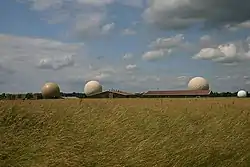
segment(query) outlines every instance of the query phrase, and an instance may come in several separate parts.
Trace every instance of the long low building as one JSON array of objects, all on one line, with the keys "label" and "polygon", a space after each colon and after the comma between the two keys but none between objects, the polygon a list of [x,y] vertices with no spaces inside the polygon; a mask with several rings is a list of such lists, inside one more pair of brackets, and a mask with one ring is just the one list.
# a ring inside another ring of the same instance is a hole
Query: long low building
[{"label": "long low building", "polygon": [[178,90],[160,91],[150,91],[140,94],[139,95],[118,90],[108,90],[106,91],[105,91],[88,96],[87,98],[133,98],[137,97],[146,98],[159,98],[168,97],[172,98],[177,97],[206,97],[210,96],[211,92],[210,90]]},{"label": "long low building", "polygon": [[126,92],[117,90],[109,90],[105,91],[91,95],[86,98],[130,98],[135,97],[135,95],[131,93]]},{"label": "long low building", "polygon": [[169,91],[149,91],[142,94],[142,97],[148,98],[167,97],[206,97],[210,96],[211,92],[211,90],[173,90]]}]

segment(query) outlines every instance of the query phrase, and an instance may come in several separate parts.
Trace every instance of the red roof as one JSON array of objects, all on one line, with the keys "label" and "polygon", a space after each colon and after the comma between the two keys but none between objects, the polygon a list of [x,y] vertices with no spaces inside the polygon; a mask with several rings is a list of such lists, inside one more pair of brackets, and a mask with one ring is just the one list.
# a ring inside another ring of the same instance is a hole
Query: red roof
[{"label": "red roof", "polygon": [[117,90],[111,89],[113,90],[108,90],[108,92],[110,92],[123,95],[132,95],[132,93],[127,92],[119,90]]},{"label": "red roof", "polygon": [[209,95],[211,91],[209,90],[175,90],[171,91],[149,91],[143,94],[144,95],[170,95],[168,96],[173,95]]},{"label": "red roof", "polygon": [[93,96],[106,93],[109,92],[107,93],[111,92],[109,93],[114,93],[126,96],[127,95],[132,95],[132,93],[130,93],[118,90],[108,90],[94,94],[90,95]]}]

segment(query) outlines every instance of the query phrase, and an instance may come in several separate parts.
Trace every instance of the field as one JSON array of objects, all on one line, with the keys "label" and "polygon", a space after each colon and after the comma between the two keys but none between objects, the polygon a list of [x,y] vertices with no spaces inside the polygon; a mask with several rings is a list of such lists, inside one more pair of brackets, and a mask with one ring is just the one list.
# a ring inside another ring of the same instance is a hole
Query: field
[{"label": "field", "polygon": [[94,167],[104,166],[107,167],[116,167],[120,166],[133,167],[173,166],[178,167],[218,166],[227,167],[250,167],[250,99],[224,98],[201,98],[199,99],[86,99],[80,100],[74,99],[68,100],[0,101],[0,167],[75,167],[79,166]]}]

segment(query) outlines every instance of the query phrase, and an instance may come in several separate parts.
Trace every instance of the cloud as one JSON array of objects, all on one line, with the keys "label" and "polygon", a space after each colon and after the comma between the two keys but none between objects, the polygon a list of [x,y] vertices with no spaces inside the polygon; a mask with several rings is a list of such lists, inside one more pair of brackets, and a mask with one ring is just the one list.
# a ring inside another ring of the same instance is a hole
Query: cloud
[{"label": "cloud", "polygon": [[62,23],[69,25],[70,29],[66,30],[70,36],[75,36],[73,37],[81,38],[100,37],[101,35],[105,35],[110,34],[111,31],[114,30],[115,24],[112,19],[113,16],[110,16],[108,10],[108,6],[114,4],[118,4],[132,7],[141,8],[144,0],[126,0],[126,2],[122,0],[62,0],[16,0],[26,3],[30,4],[30,8],[33,10],[38,11],[41,16],[43,20],[47,20],[48,22],[53,24]]},{"label": "cloud", "polygon": [[85,5],[100,6],[104,6],[110,4],[111,4],[116,0],[76,0],[77,3]]},{"label": "cloud", "polygon": [[211,47],[213,45],[213,41],[211,36],[209,35],[204,35],[200,37],[200,44],[202,48]]},{"label": "cloud", "polygon": [[43,20],[47,20],[50,23],[62,23],[66,24],[69,29],[66,30],[69,35],[79,38],[99,37],[101,35],[107,35],[110,31],[114,29],[115,25],[110,18],[112,17],[107,17],[107,11],[106,6],[114,3],[117,0],[70,0],[72,1],[64,0],[34,0],[22,0],[22,1],[30,4],[32,9],[38,11],[41,16]]},{"label": "cloud", "polygon": [[159,60],[163,58],[168,55],[170,55],[172,51],[170,50],[172,49],[159,49],[161,50],[157,50],[149,51],[147,52],[142,55],[142,59],[148,61],[154,61]]},{"label": "cloud", "polygon": [[201,41],[206,41],[204,42],[209,41],[211,40],[211,36],[207,35],[205,35],[201,37],[200,38]]},{"label": "cloud", "polygon": [[122,35],[135,35],[136,33],[136,31],[132,29],[126,28],[128,29],[124,29],[122,32]]},{"label": "cloud", "polygon": [[32,4],[31,8],[34,10],[41,11],[46,10],[50,8],[54,8],[62,6],[63,2],[63,0],[19,0],[22,2],[28,2]]},{"label": "cloud", "polygon": [[75,44],[68,43],[64,43],[59,41],[47,39],[39,38],[33,38],[18,36],[8,35],[4,34],[0,34],[0,55],[2,55],[2,61],[7,62],[24,62],[33,65],[37,62],[43,63],[47,64],[46,63],[50,62],[55,59],[56,63],[60,66],[64,66],[64,62],[72,62],[68,64],[72,64],[73,59],[72,56],[76,54],[84,47],[84,43],[73,43]]},{"label": "cloud", "polygon": [[99,12],[92,12],[80,14],[80,13],[76,15],[73,26],[73,30],[72,31],[74,35],[78,38],[82,38],[99,37],[103,35],[107,35],[111,33],[115,28],[115,24],[114,22],[108,23],[107,20],[108,17],[106,12],[105,11],[101,11]]},{"label": "cloud", "polygon": [[70,56],[66,56],[62,58],[53,59],[51,58],[47,58],[41,59],[38,65],[37,66],[38,68],[43,69],[48,69],[59,70],[67,67],[71,67],[75,65],[75,62],[72,55]]},{"label": "cloud", "polygon": [[106,5],[112,4],[115,0],[70,0],[72,1],[64,0],[17,0],[21,2],[26,2],[30,4],[33,10],[42,11],[50,9],[59,9],[68,5],[68,6],[73,4],[79,6],[87,6],[98,7],[102,7]]},{"label": "cloud", "polygon": [[115,28],[115,23],[111,23],[107,24],[103,26],[102,27],[102,31],[101,29],[102,34],[107,34]]},{"label": "cloud", "polygon": [[158,38],[150,43],[148,47],[152,50],[145,52],[142,56],[143,59],[147,61],[154,61],[159,60],[167,56],[172,54],[175,51],[183,49],[187,49],[189,48],[188,43],[185,43],[183,34],[178,34],[176,35],[171,37],[165,38]]},{"label": "cloud", "polygon": [[126,53],[123,57],[124,60],[132,59],[134,56],[132,53]]},{"label": "cloud", "polygon": [[[60,86],[62,90],[67,92],[74,91],[81,92],[84,84],[87,80],[99,80],[103,84],[106,89],[114,87],[121,88],[119,89],[126,88],[130,89],[136,86],[130,85],[131,79],[130,81],[131,73],[128,72],[135,69],[137,65],[133,64],[128,65],[126,70],[122,64],[114,63],[110,64],[110,61],[103,59],[100,61],[96,60],[93,56],[86,54],[86,46],[82,43],[66,43],[59,41],[47,39],[7,35],[2,34],[0,37],[0,53],[2,57],[1,61],[3,65],[8,65],[13,68],[16,72],[11,75],[7,74],[3,75],[3,66],[0,66],[0,76],[8,83],[14,83],[6,85],[4,82],[1,86],[1,90],[13,92],[25,92],[32,91],[36,92],[40,91],[40,87],[46,82],[57,82]],[[127,58],[132,57],[127,54]],[[30,78],[32,78],[32,82],[30,82]],[[143,78],[144,74],[141,74]]]},{"label": "cloud", "polygon": [[[96,60],[92,55],[88,55],[86,50],[89,49],[82,43],[67,43],[55,40],[38,38],[25,37],[0,34],[0,55],[2,55],[0,63],[0,72],[1,82],[0,87],[3,92],[39,92],[42,85],[46,82],[55,82],[59,84],[62,91],[65,92],[83,92],[84,83],[89,80],[99,80],[104,87],[104,90],[114,88],[131,91],[141,91],[154,90],[158,88],[163,90],[174,89],[185,89],[186,85],[187,77],[176,74],[172,74],[159,73],[159,70],[155,69],[147,70],[149,66],[144,66],[142,62],[129,62],[125,68],[123,62],[118,62],[110,64],[110,61],[104,58],[100,61]],[[146,52],[143,58],[149,61],[162,59],[169,54],[169,50],[160,49]],[[14,71],[11,75],[2,69],[9,68]],[[139,65],[141,70],[135,70]],[[129,52],[126,57],[131,57]]]},{"label": "cloud", "polygon": [[129,70],[133,70],[137,68],[137,65],[135,64],[130,64],[126,66],[126,69]]},{"label": "cloud", "polygon": [[115,25],[116,24],[112,23],[105,24],[106,16],[107,18],[106,13],[100,13],[96,12],[97,13],[80,14],[76,16],[75,23],[74,31],[78,37],[82,37],[83,38],[93,36],[98,36],[102,34],[107,34],[112,30],[114,29]]},{"label": "cloud", "polygon": [[224,28],[230,31],[235,32],[242,29],[250,29],[250,20],[248,20],[241,23],[237,24],[228,24],[224,26]]},{"label": "cloud", "polygon": [[241,23],[236,26],[238,27],[248,29],[250,28],[250,20],[248,20],[246,21]]},{"label": "cloud", "polygon": [[52,8],[59,8],[66,5],[69,5],[69,1],[72,4],[80,5],[84,6],[101,7],[102,7],[113,4],[114,3],[118,3],[122,5],[133,7],[142,8],[144,3],[144,0],[125,0],[127,1],[121,0],[69,0],[71,1],[67,0],[17,0],[23,2],[27,2],[31,4],[32,9],[40,11],[45,10]]},{"label": "cloud", "polygon": [[172,37],[166,38],[158,38],[149,45],[149,47],[156,49],[173,48],[179,47],[184,41],[184,35],[182,34],[178,34]]},{"label": "cloud", "polygon": [[250,13],[248,12],[250,8],[250,1],[246,0],[242,0],[240,3],[238,0],[209,0],[211,1],[203,0],[174,0],[170,1],[162,0],[151,0],[148,5],[149,5],[147,9],[143,12],[143,17],[147,22],[155,25],[162,29],[185,29],[193,26],[197,24],[203,24],[207,28],[219,27],[228,24],[237,24],[241,23],[250,19]]},{"label": "cloud", "polygon": [[193,55],[193,59],[197,59],[210,60],[221,63],[226,64],[238,64],[238,63],[250,60],[250,47],[249,42],[248,44],[246,40],[244,41],[239,41],[232,43],[228,43],[221,45],[220,45],[216,48],[203,48],[199,53],[194,56]]},{"label": "cloud", "polygon": [[[0,68],[0,73],[1,77],[5,78],[6,82],[11,84],[3,86],[2,89],[7,91],[16,91],[25,92],[29,90],[31,91],[40,90],[40,86],[47,81],[51,81],[58,82],[73,71],[85,71],[85,66],[81,66],[81,63],[84,64],[84,56],[79,56],[84,54],[84,43],[65,43],[60,41],[48,39],[40,38],[35,38],[9,35],[5,34],[0,34],[0,53],[1,57]],[[30,83],[32,77],[32,84]],[[46,70],[40,70],[42,69],[48,69]],[[67,68],[67,71],[64,70]]]}]

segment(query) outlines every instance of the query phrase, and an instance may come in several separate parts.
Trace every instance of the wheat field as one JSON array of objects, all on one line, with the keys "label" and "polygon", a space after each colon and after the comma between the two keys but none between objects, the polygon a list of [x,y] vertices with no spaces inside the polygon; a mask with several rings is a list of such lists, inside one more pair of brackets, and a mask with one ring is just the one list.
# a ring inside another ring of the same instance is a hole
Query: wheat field
[{"label": "wheat field", "polygon": [[169,167],[199,167],[197,166],[212,167],[218,166],[225,167],[250,167],[250,99],[224,98],[201,98],[199,99],[90,99],[50,100],[0,101],[0,167],[76,167],[80,166],[93,167]]}]

